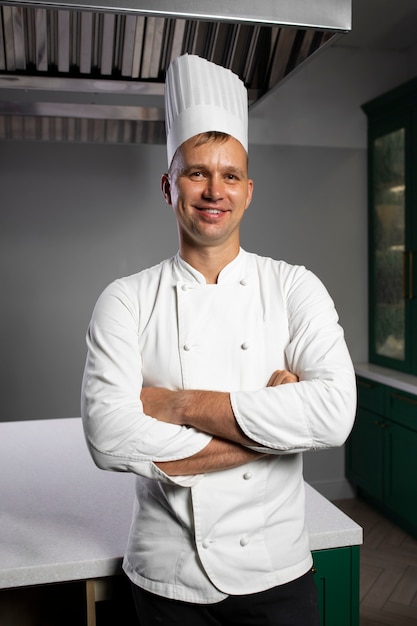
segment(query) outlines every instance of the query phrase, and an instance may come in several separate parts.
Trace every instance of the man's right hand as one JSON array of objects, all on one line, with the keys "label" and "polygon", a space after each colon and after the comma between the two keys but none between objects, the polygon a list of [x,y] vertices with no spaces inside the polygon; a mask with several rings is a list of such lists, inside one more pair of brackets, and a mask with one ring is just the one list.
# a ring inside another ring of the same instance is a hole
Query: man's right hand
[{"label": "man's right hand", "polygon": [[298,376],[294,374],[287,370],[275,370],[271,376],[267,384],[267,387],[278,386],[282,384],[294,383],[299,382]]}]

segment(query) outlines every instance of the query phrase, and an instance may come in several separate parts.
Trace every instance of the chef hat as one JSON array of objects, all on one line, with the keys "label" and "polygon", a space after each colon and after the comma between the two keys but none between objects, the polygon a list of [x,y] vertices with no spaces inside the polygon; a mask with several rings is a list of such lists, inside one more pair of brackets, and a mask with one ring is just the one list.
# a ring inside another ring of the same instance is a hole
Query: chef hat
[{"label": "chef hat", "polygon": [[239,77],[230,70],[195,55],[186,54],[175,59],[168,68],[165,87],[165,107],[168,165],[170,165],[177,148],[186,140],[200,133],[211,131],[225,132],[237,139],[248,152],[248,105],[247,90]]}]

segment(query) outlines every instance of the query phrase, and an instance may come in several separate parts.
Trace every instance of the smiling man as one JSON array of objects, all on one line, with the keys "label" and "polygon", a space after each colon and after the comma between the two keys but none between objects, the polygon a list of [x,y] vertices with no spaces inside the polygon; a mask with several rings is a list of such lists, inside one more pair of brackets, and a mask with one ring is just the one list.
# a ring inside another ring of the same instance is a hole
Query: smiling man
[{"label": "smiling man", "polygon": [[240,246],[239,226],[252,199],[253,183],[248,175],[247,96],[243,83],[232,72],[196,56],[185,55],[175,60],[167,72],[166,107],[168,170],[162,177],[162,194],[172,207],[178,224],[179,252],[174,258],[110,284],[98,300],[87,335],[88,353],[83,382],[82,411],[87,442],[99,468],[136,473],[136,500],[123,568],[131,581],[140,625],[246,626],[318,626],[319,620],[305,512],[302,451],[342,445],[353,425],[356,398],[353,368],[333,304],[321,282],[307,269],[245,252]]},{"label": "smiling man", "polygon": [[[216,283],[219,271],[231,260],[237,256],[239,249],[239,226],[244,214],[252,199],[253,181],[248,178],[247,167],[247,155],[241,143],[231,136],[213,133],[206,135],[194,137],[183,143],[174,156],[169,173],[162,177],[162,191],[167,202],[173,205],[178,224],[180,243],[180,251],[183,258],[199,258],[203,248],[206,255],[214,254],[217,259],[218,271],[210,282]],[[206,259],[199,270],[207,271]]]}]

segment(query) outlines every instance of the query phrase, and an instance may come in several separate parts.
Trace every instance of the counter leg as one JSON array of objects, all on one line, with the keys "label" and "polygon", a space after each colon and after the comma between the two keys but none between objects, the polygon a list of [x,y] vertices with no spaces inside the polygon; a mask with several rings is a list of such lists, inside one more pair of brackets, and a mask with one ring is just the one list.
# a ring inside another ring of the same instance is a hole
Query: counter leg
[{"label": "counter leg", "polygon": [[94,579],[89,579],[85,581],[86,589],[86,622],[87,626],[96,626],[96,606],[95,587],[95,583]]}]

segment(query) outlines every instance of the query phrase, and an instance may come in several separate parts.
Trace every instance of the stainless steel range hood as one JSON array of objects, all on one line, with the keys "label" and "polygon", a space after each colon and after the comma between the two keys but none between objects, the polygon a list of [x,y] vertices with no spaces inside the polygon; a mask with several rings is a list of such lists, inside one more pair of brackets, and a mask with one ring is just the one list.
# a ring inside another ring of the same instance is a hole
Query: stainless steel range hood
[{"label": "stainless steel range hood", "polygon": [[0,139],[22,139],[119,143],[164,143],[163,85],[166,70],[173,57],[186,52],[197,54],[230,68],[241,76],[248,88],[251,107],[264,97],[292,72],[340,33],[349,31],[351,26],[351,0],[200,0],[197,6],[195,0],[117,0],[84,1],[12,0],[0,3]]}]

